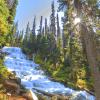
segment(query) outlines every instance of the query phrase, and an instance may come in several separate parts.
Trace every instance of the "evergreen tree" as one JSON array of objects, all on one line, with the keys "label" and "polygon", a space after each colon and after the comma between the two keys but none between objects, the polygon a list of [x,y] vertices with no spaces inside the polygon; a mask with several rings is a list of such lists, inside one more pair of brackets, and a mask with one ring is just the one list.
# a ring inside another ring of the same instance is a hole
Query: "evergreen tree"
[{"label": "evergreen tree", "polygon": [[[62,35],[62,45],[63,49],[66,48],[67,42],[66,43],[67,40],[67,36],[66,38],[67,34],[66,36],[67,32],[66,26],[67,27],[65,24],[65,21],[62,20],[63,24]],[[62,17],[62,19],[63,19],[63,18]]]},{"label": "evergreen tree", "polygon": [[30,32],[29,21],[26,28],[25,37],[26,41],[28,41],[30,36]]},{"label": "evergreen tree", "polygon": [[43,22],[43,16],[41,16],[39,29],[38,32],[41,36],[42,34],[42,30],[43,24],[42,26]]},{"label": "evergreen tree", "polygon": [[43,36],[45,36],[45,33],[44,28],[43,26],[42,31]]},{"label": "evergreen tree", "polygon": [[45,18],[45,35],[47,35],[48,31],[47,20],[47,18]]},{"label": "evergreen tree", "polygon": [[[61,7],[60,7],[61,9],[62,5],[66,5],[67,7],[67,13],[69,23],[70,21],[71,27],[75,33],[79,33],[79,34],[81,38],[81,42],[84,50],[85,47],[85,50],[87,58],[91,71],[92,74],[94,79],[94,86],[96,97],[97,100],[99,100],[100,96],[99,94],[100,92],[100,88],[98,88],[100,84],[100,80],[97,79],[100,79],[100,72],[98,66],[98,60],[96,60],[97,58],[96,49],[93,48],[96,48],[95,39],[95,35],[93,31],[93,25],[95,25],[95,21],[93,21],[98,19],[98,11],[99,7],[96,7],[97,5],[98,0],[90,0],[82,2],[81,0],[74,0],[74,2],[67,0],[68,1],[59,0]],[[80,26],[75,26],[75,22],[73,25],[73,21],[77,20],[74,18],[78,17],[82,18],[81,19],[80,25],[79,23],[76,23]],[[92,20],[92,25],[91,23]],[[94,13],[95,12],[97,13]],[[81,31],[78,31],[79,30]]]},{"label": "evergreen tree", "polygon": [[61,38],[60,37],[60,30],[59,21],[59,17],[57,13],[57,39]]},{"label": "evergreen tree", "polygon": [[32,30],[32,34],[35,35],[36,35],[36,15],[34,18]]},{"label": "evergreen tree", "polygon": [[50,24],[50,31],[54,36],[55,37],[56,37],[56,33],[55,20],[55,13],[54,0],[51,5],[52,12],[50,18],[51,23]]},{"label": "evergreen tree", "polygon": [[15,31],[14,35],[16,39],[18,35],[18,20],[15,24],[15,29],[16,33]]},{"label": "evergreen tree", "polygon": [[[55,41],[56,39],[55,11],[54,6],[54,0],[52,3],[52,13],[50,17],[51,18],[50,22],[51,20],[50,26],[47,25],[47,19],[45,19],[45,23],[44,28],[42,24],[43,20],[41,16],[40,24],[39,33],[35,39],[33,35],[32,37],[32,33],[28,31],[28,36],[27,35],[27,34],[24,36],[29,38],[27,42],[25,38],[24,37],[23,44],[23,48],[24,52],[30,56],[31,59],[34,52],[35,56],[36,54],[35,59],[42,67],[48,71],[50,75],[60,81],[65,83],[70,86],[74,87],[78,87],[83,89],[86,88],[90,90],[93,90],[93,83],[92,81],[90,68],[94,71],[92,72],[95,77],[93,78],[97,79],[98,78],[99,80],[99,73],[96,60],[96,56],[97,56],[94,48],[96,48],[96,45],[94,45],[95,41],[94,35],[96,34],[98,36],[99,32],[98,34],[93,32],[93,27],[89,20],[89,19],[93,18],[97,18],[96,19],[95,21],[93,19],[93,25],[97,24],[98,23],[94,22],[99,18],[92,16],[90,16],[90,10],[87,5],[88,4],[92,2],[91,0],[82,2],[80,3],[79,1],[81,0],[75,0],[72,2],[73,0],[59,0],[61,7],[60,5],[60,9],[63,7],[67,8],[64,13],[65,15],[63,19],[63,27],[62,40],[63,48],[61,48],[60,42]],[[59,17],[57,14],[57,35],[58,39],[60,36],[60,32]],[[82,23],[79,24],[79,22],[76,24],[73,22],[77,19],[74,19],[81,16],[82,20]],[[97,86],[99,87],[99,81],[94,83],[96,84],[94,85],[98,84]],[[96,93],[98,92],[99,94],[97,87],[95,86]],[[95,66],[96,66],[97,70],[93,67],[91,68],[92,65]],[[93,57],[90,58],[91,54],[92,52]],[[27,25],[27,29],[25,30],[28,30],[29,25]],[[85,12],[85,10],[88,10],[88,12]],[[94,70],[94,68],[96,73],[97,72],[95,75]],[[99,29],[97,26],[99,25],[97,25],[96,28]],[[53,33],[51,34],[46,34],[48,33]],[[88,61],[89,59],[89,63],[88,65]],[[90,65],[91,60],[92,62]],[[94,5],[93,2],[92,5]],[[57,40],[60,41],[60,39]],[[89,65],[91,66],[89,67],[88,67]],[[96,77],[97,75],[97,78],[95,78]],[[83,22],[84,20],[84,24]],[[91,47],[91,51],[90,49]]]},{"label": "evergreen tree", "polygon": [[8,2],[7,3],[9,10],[9,14],[10,14],[8,18],[8,22],[11,26],[13,23],[13,21],[15,17],[16,13],[16,8],[18,4],[18,0],[4,0]]}]

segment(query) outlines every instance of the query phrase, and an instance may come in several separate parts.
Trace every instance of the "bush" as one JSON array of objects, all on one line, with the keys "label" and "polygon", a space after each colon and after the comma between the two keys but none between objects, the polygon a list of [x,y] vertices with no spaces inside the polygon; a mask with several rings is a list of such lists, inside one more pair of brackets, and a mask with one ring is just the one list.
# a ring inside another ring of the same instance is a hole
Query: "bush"
[{"label": "bush", "polygon": [[11,73],[12,72],[9,72],[5,66],[3,64],[3,59],[0,59],[0,83],[2,83],[4,79],[7,79]]}]

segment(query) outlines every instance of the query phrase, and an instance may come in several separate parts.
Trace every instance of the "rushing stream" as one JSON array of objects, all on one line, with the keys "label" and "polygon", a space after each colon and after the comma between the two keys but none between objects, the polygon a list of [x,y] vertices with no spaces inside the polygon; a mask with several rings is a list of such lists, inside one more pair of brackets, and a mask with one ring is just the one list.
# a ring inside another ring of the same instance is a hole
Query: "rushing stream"
[{"label": "rushing stream", "polygon": [[46,77],[43,71],[39,69],[39,65],[35,63],[32,61],[28,60],[26,56],[24,55],[26,54],[23,54],[21,49],[16,47],[5,47],[1,50],[4,50],[2,51],[7,53],[9,54],[5,57],[5,61],[4,63],[7,68],[11,71],[15,71],[17,76],[21,78],[21,81],[23,85],[27,88],[32,90],[33,92],[34,90],[33,88],[44,91],[44,92],[55,93],[70,95],[72,95],[72,96],[71,100],[95,100],[95,97],[91,95],[85,91],[76,91],[70,88],[66,87],[62,84],[58,82],[54,82],[50,80],[49,79],[47,76]]}]

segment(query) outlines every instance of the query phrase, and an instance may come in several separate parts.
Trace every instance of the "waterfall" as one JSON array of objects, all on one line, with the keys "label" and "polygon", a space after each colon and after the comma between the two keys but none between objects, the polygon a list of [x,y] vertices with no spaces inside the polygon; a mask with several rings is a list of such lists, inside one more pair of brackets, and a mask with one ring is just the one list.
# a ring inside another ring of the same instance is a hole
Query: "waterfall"
[{"label": "waterfall", "polygon": [[38,99],[34,93],[34,92],[33,88],[39,90],[50,93],[63,94],[67,96],[68,95],[72,96],[71,100],[95,100],[95,97],[94,96],[90,94],[85,91],[77,91],[72,89],[68,87],[66,87],[62,84],[58,82],[55,82],[49,79],[48,76],[45,75],[44,71],[39,69],[39,65],[34,62],[35,61],[28,60],[25,54],[23,54],[22,50],[20,48],[16,47],[4,47],[2,50],[2,51],[7,53],[8,54],[5,58],[5,62],[4,63],[7,68],[11,71],[15,71],[18,78],[19,77],[21,80],[21,84],[25,86],[28,90],[29,89],[34,99],[34,100],[38,100]]}]

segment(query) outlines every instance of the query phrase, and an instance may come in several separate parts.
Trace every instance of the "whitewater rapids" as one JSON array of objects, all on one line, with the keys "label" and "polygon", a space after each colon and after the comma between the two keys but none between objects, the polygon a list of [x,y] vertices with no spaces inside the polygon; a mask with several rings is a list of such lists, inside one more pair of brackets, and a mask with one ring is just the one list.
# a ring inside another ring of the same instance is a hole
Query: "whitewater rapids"
[{"label": "whitewater rapids", "polygon": [[[4,65],[9,69],[7,70],[14,71],[15,71],[18,78],[19,77],[21,80],[21,84],[25,86],[26,88],[31,90],[34,91],[33,88],[44,91],[44,92],[55,93],[69,95],[76,95],[76,98],[75,96],[70,100],[95,100],[95,97],[91,95],[85,91],[76,91],[70,88],[66,87],[62,84],[58,82],[54,82],[50,80],[49,80],[48,76],[45,75],[43,71],[39,69],[39,65],[37,64],[33,61],[29,60],[26,56],[22,51],[20,48],[16,47],[5,47],[1,50],[9,55],[6,55],[5,58]],[[77,99],[77,97],[80,97],[80,95],[82,99]]]}]

